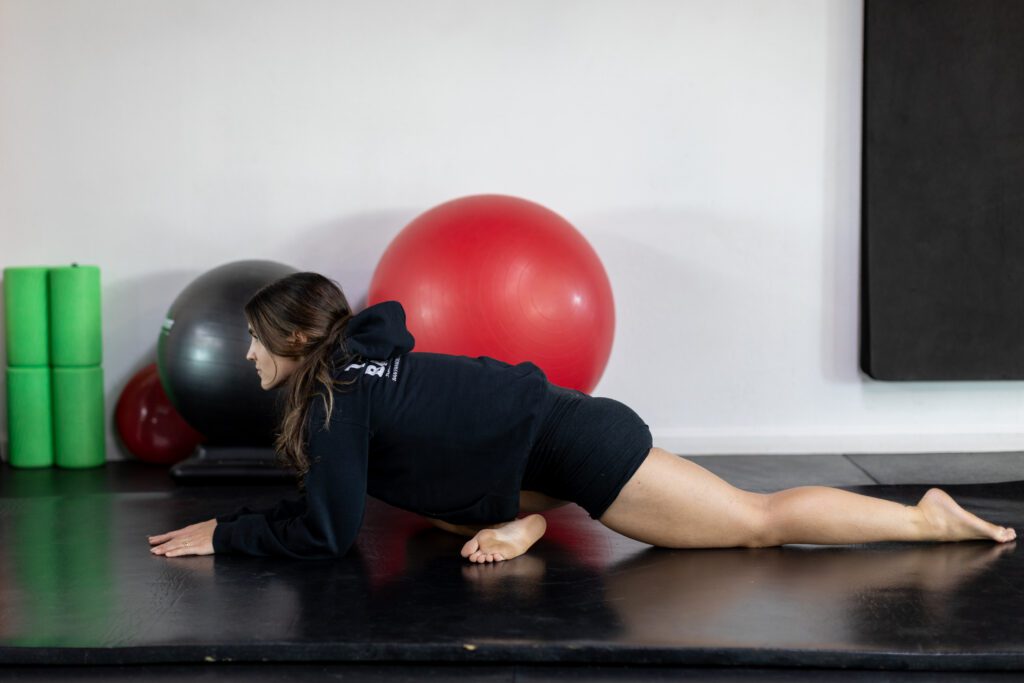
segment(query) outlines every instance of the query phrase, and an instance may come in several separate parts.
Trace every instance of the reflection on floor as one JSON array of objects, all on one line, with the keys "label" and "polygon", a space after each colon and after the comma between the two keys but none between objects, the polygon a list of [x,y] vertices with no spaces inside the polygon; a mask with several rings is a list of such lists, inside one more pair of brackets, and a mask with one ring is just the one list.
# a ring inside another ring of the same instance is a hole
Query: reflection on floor
[{"label": "reflection on floor", "polygon": [[[637,666],[981,670],[1024,670],[1024,563],[1015,543],[876,544],[836,547],[797,545],[763,549],[671,550],[653,548],[611,532],[573,505],[547,512],[548,534],[525,556],[493,565],[471,565],[458,555],[465,539],[433,528],[424,520],[371,499],[355,551],[335,562],[233,556],[163,558],[150,555],[145,536],[203,520],[246,503],[261,505],[291,492],[280,487],[179,486],[160,468],[127,461],[88,471],[0,469],[0,663],[50,665],[235,662],[390,662],[422,675],[425,664],[473,663],[484,678],[547,680],[553,665],[605,665],[603,669],[558,669],[560,678],[601,680],[628,664],[638,680],[654,680],[670,671]],[[753,490],[777,490],[791,485],[826,484],[912,505],[930,484],[868,485],[886,475],[883,462],[857,456],[764,456],[757,458],[692,458],[735,484]],[[1007,454],[1001,483],[943,484],[964,507],[998,524],[1024,529],[1024,482],[1007,480],[1020,461]],[[963,454],[915,471],[938,478],[951,467],[964,469]],[[747,669],[702,669],[703,680],[743,680]]]}]

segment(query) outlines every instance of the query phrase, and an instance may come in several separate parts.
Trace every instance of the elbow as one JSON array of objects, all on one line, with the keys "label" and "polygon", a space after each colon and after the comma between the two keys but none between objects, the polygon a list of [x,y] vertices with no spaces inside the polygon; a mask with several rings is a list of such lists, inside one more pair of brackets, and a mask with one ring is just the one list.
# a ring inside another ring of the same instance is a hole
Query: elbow
[{"label": "elbow", "polygon": [[328,558],[339,558],[345,556],[355,543],[361,524],[361,519],[354,525],[352,518],[344,518],[329,521],[331,523],[311,524],[306,527],[306,537],[307,545],[317,557]]},{"label": "elbow", "polygon": [[354,546],[354,542],[344,543],[345,544],[331,543],[323,548],[325,559],[339,559],[345,557]]},{"label": "elbow", "polygon": [[326,559],[332,559],[345,557],[354,545],[355,536],[345,536],[343,537],[331,536],[322,540],[324,541],[319,545],[318,555]]}]

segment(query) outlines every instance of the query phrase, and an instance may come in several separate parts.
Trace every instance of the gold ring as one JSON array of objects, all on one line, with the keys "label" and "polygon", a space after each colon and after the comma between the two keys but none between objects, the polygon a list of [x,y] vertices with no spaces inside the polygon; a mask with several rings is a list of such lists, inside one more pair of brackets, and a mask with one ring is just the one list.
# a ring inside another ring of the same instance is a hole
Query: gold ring
[{"label": "gold ring", "polygon": [[183,545],[185,546],[189,546],[190,544],[190,542],[189,541],[185,541]]}]

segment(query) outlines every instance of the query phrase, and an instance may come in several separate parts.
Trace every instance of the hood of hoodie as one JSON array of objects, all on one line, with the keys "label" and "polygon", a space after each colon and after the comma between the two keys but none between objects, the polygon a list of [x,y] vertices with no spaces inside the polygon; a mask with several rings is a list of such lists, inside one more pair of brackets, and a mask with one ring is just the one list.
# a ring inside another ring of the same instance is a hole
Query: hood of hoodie
[{"label": "hood of hoodie", "polygon": [[350,352],[371,359],[384,360],[407,353],[413,349],[415,342],[414,338],[407,328],[404,309],[399,301],[385,301],[368,307],[350,319],[344,332],[345,342]]}]

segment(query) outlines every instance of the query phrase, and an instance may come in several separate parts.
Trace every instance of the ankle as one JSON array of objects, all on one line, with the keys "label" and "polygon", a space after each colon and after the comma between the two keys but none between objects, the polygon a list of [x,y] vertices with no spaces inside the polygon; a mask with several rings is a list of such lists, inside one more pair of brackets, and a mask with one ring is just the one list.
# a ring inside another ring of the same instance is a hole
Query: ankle
[{"label": "ankle", "polygon": [[944,532],[940,527],[940,521],[929,514],[927,510],[918,505],[908,506],[907,507],[911,515],[912,522],[916,530],[915,539],[919,541],[934,541],[941,540]]}]

